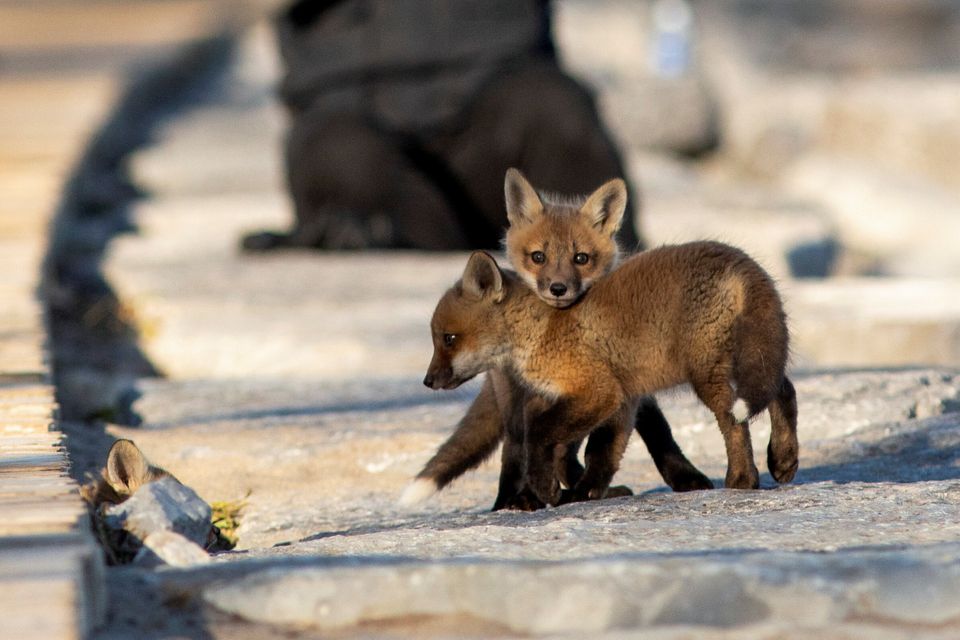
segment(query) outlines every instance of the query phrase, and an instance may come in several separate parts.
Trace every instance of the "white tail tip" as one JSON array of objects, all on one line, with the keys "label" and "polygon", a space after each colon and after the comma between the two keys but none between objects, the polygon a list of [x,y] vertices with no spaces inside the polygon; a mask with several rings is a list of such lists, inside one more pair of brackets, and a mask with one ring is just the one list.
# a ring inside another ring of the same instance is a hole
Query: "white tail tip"
[{"label": "white tail tip", "polygon": [[437,492],[437,487],[433,480],[426,478],[417,478],[406,487],[398,500],[399,506],[411,506],[422,502]]},{"label": "white tail tip", "polygon": [[734,404],[731,411],[734,418],[737,423],[746,422],[750,416],[750,411],[746,402],[739,397]]}]

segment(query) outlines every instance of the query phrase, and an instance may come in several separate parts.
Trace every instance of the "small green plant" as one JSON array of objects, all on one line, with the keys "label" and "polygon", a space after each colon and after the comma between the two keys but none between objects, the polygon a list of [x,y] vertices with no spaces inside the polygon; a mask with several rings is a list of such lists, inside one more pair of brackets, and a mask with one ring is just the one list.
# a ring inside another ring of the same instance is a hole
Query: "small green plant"
[{"label": "small green plant", "polygon": [[210,546],[210,550],[230,550],[236,546],[238,539],[237,530],[243,510],[247,505],[248,493],[244,498],[234,501],[215,501],[211,503],[212,514],[211,521],[218,538]]}]

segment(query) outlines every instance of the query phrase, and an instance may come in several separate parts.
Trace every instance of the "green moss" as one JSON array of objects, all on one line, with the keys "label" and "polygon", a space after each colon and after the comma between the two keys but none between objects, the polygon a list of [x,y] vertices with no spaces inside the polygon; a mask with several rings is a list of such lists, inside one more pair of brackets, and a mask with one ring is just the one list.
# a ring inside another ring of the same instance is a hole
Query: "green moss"
[{"label": "green moss", "polygon": [[246,506],[249,494],[242,499],[235,501],[215,501],[211,503],[212,514],[211,519],[212,524],[217,534],[217,541],[211,546],[211,550],[229,550],[235,547],[238,541],[237,530],[243,510]]}]

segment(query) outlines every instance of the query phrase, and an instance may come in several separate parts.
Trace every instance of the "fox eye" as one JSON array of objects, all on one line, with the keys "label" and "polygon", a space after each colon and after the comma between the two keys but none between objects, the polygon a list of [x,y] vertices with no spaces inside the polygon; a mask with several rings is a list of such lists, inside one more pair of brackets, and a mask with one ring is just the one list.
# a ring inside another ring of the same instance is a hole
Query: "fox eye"
[{"label": "fox eye", "polygon": [[546,259],[545,253],[541,251],[533,251],[530,255],[532,261],[537,264],[543,264]]},{"label": "fox eye", "polygon": [[578,265],[583,265],[589,263],[589,256],[587,253],[579,252],[573,256],[573,262]]},{"label": "fox eye", "polygon": [[445,333],[443,336],[443,342],[446,347],[452,347],[455,343],[457,338],[457,334]]}]

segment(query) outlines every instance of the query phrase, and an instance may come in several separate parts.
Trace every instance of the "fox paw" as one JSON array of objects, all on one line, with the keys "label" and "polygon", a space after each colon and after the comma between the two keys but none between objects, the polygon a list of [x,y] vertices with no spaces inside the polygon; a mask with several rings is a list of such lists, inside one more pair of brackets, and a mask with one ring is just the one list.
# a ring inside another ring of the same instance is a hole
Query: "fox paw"
[{"label": "fox paw", "polygon": [[630,496],[634,495],[633,491],[628,487],[624,485],[618,485],[616,486],[612,486],[607,488],[603,496],[604,499],[611,498]]},{"label": "fox paw", "polygon": [[564,490],[561,493],[559,504],[568,504],[570,503],[603,499],[630,496],[634,495],[632,490],[624,484],[607,488],[603,490],[595,489],[587,491],[582,489]]},{"label": "fox paw", "polygon": [[499,498],[491,511],[507,510],[524,511],[533,511],[545,508],[546,504],[542,501],[528,488],[524,488],[515,495],[503,499]]},{"label": "fox paw", "polygon": [[714,489],[714,484],[710,479],[698,471],[694,470],[693,472],[679,474],[673,478],[670,484],[671,489],[676,492],[684,492],[689,491]]}]

